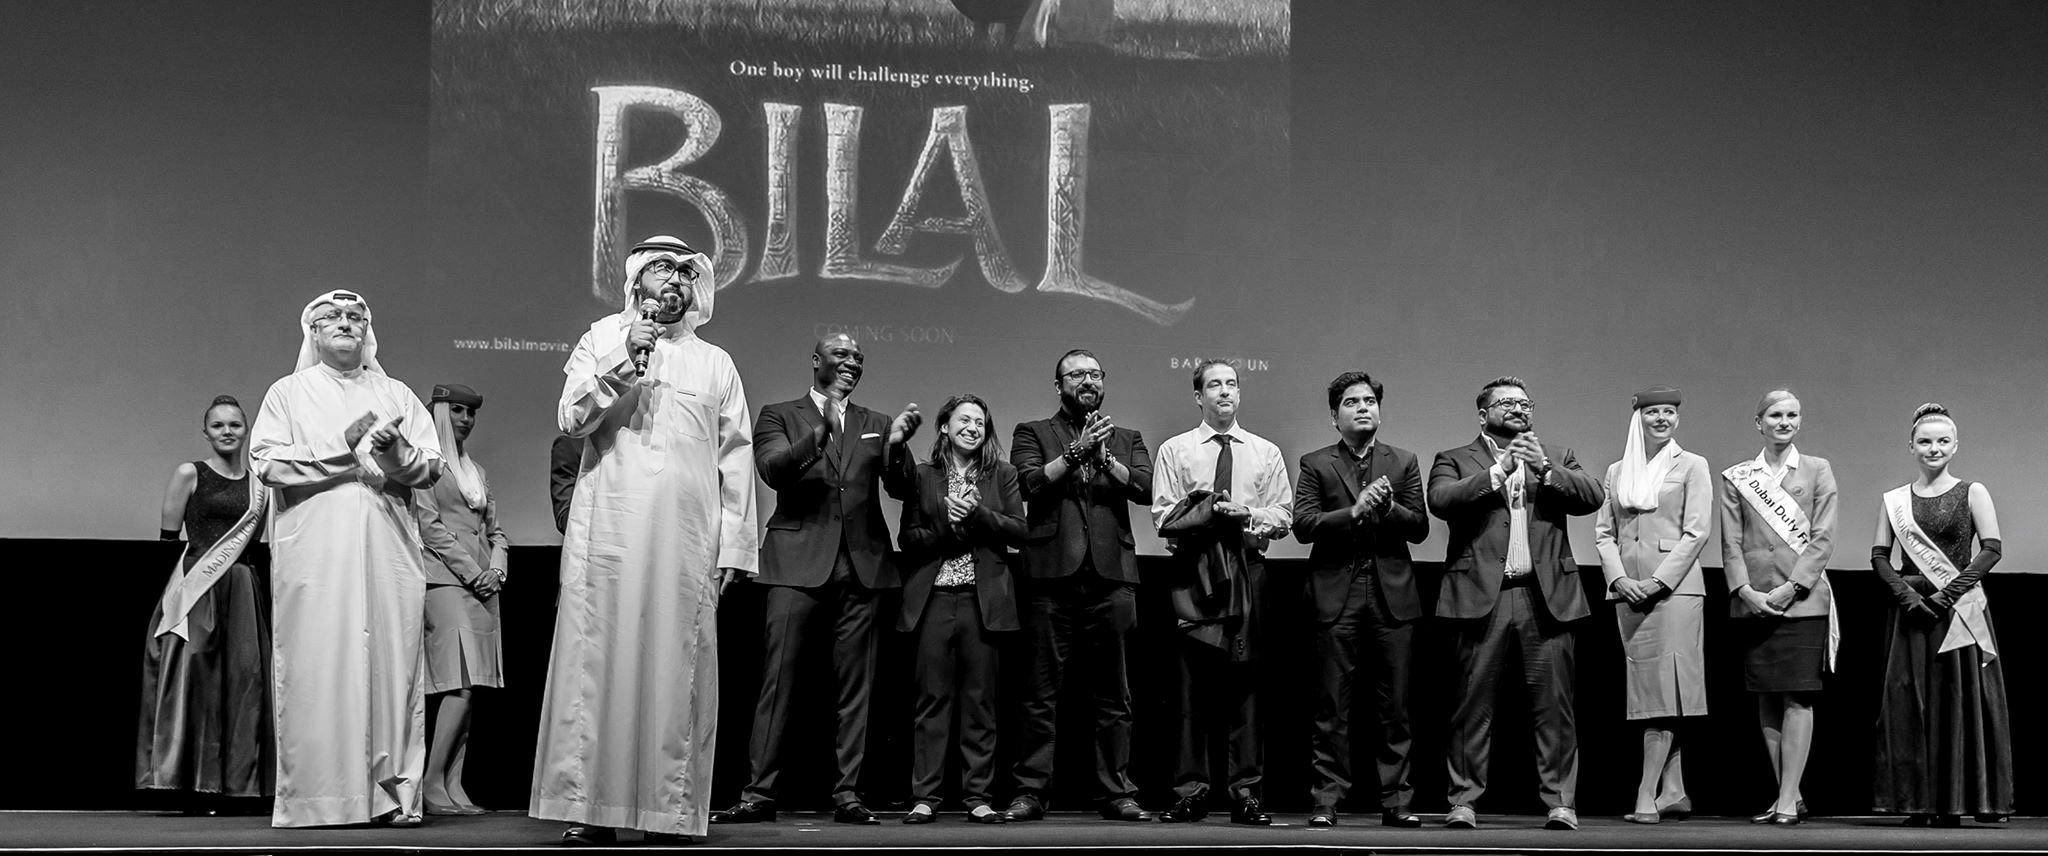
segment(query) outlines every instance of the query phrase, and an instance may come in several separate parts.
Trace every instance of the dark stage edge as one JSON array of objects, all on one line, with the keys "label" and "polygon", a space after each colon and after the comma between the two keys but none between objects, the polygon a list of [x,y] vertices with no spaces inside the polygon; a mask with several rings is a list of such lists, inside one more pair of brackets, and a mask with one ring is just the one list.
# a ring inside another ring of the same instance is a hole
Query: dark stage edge
[{"label": "dark stage edge", "polygon": [[[968,825],[961,813],[948,812],[935,824],[907,828],[892,812],[881,826],[857,827],[834,824],[826,813],[784,813],[778,822],[719,828],[688,850],[1050,850],[1092,852],[1143,850],[1339,850],[1397,854],[1691,852],[2048,852],[2048,819],[2032,818],[1946,830],[1906,829],[1897,818],[1822,818],[1786,830],[1751,824],[1744,818],[1703,818],[1643,827],[1608,817],[1587,817],[1577,832],[1543,831],[1540,816],[1483,817],[1480,830],[1444,831],[1432,815],[1422,829],[1400,830],[1379,827],[1376,814],[1346,816],[1338,828],[1308,829],[1304,815],[1277,815],[1272,828],[1234,827],[1224,814],[1196,824],[1106,822],[1084,814],[1055,813],[1041,822],[992,826]],[[557,842],[564,823],[536,821],[513,811],[475,817],[429,818],[425,827],[409,830],[359,828],[275,830],[264,817],[196,818],[140,812],[0,812],[0,852],[194,853],[563,851]],[[638,834],[624,833],[618,850],[662,849],[640,843]],[[580,848],[576,852],[602,852],[608,848]]]}]

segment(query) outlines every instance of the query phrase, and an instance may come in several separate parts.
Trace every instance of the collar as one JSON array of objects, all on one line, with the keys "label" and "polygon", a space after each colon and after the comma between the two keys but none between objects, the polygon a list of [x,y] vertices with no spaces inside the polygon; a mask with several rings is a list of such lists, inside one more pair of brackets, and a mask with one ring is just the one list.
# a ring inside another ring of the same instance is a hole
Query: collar
[{"label": "collar", "polygon": [[346,371],[334,368],[323,361],[316,365],[323,373],[330,377],[352,379],[361,377],[366,369],[366,365],[360,365],[354,369]]},{"label": "collar", "polygon": [[[819,412],[823,413],[827,403],[832,401],[820,391],[813,386],[808,391],[809,397],[814,406],[818,408]],[[838,402],[838,408],[841,413],[846,412],[850,407],[851,402],[849,397]]]},{"label": "collar", "polygon": [[1246,434],[1234,420],[1229,430],[1218,432],[1205,421],[1199,423],[1195,431],[1198,442],[1207,444],[1215,436],[1222,434],[1231,436],[1234,442],[1241,444],[1248,443]]},{"label": "collar", "polygon": [[1055,413],[1054,420],[1073,428],[1077,429],[1084,424],[1084,416],[1071,413],[1063,405]]},{"label": "collar", "polygon": [[1496,460],[1505,452],[1504,447],[1500,446],[1495,438],[1490,434],[1483,431],[1479,436],[1484,446]]},{"label": "collar", "polygon": [[[1795,443],[1789,446],[1785,457],[1784,466],[1786,470],[1799,469],[1801,459]],[[1753,462],[1756,469],[1764,471],[1769,471],[1765,450],[1760,452]]]},{"label": "collar", "polygon": [[1345,439],[1340,433],[1336,447],[1339,453],[1355,461],[1365,460],[1373,454],[1377,447],[1377,437],[1376,432],[1372,439],[1368,441],[1361,452],[1354,454]]}]

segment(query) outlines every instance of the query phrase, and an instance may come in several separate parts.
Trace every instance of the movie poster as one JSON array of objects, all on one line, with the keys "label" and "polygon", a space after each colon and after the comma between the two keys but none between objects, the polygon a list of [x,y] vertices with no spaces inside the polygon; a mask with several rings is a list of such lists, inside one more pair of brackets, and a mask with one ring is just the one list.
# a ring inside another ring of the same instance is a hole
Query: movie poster
[{"label": "movie poster", "polygon": [[[804,394],[812,342],[842,330],[862,341],[869,368],[855,399],[882,411],[971,390],[992,402],[1000,429],[1053,411],[1052,364],[1069,347],[1095,348],[1112,375],[1106,410],[1158,441],[1194,424],[1186,372],[1200,356],[1233,358],[1247,375],[1284,368],[1260,348],[1285,335],[1257,313],[1260,291],[1283,277],[1288,188],[1289,8],[1284,0],[733,0],[562,3],[533,0],[439,0],[434,7],[429,207],[439,265],[426,285],[465,307],[445,322],[447,365],[506,402],[496,443],[536,460],[550,438],[565,352],[594,318],[624,306],[623,251],[648,234],[679,235],[713,257],[719,289],[714,320],[699,332],[733,354],[754,407]],[[522,530],[550,530],[546,508],[512,508]]]}]

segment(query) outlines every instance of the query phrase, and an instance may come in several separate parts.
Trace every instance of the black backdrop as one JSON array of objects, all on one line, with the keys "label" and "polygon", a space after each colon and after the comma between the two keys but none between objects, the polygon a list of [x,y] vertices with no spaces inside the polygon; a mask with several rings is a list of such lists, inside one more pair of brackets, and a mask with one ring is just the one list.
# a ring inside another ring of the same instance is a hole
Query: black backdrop
[{"label": "black backdrop", "polygon": [[[35,179],[116,183],[146,195],[147,207],[95,209],[107,222],[70,224],[87,231],[129,224],[137,239],[86,248],[129,273],[171,263],[219,276],[262,277],[297,295],[323,290],[307,283],[401,281],[435,252],[420,239],[428,41],[425,4],[108,3],[10,3],[8,12],[32,12],[37,25],[0,27],[10,144],[62,155]],[[157,804],[130,789],[143,629],[167,564],[157,545],[137,540],[0,540],[15,632],[0,731],[16,740],[14,775],[0,777],[0,808],[128,808]],[[515,587],[506,594],[510,688],[482,700],[470,766],[470,792],[493,808],[524,807],[540,685],[551,626],[554,547],[514,548]],[[1826,694],[1806,793],[1821,813],[1865,809],[1883,605],[1882,589],[1865,573],[1834,571],[1846,625],[1841,671]],[[1710,718],[1697,724],[1688,747],[1690,788],[1703,812],[1749,813],[1767,803],[1770,790],[1751,700],[1741,690],[1723,619],[1709,610]],[[1582,749],[1581,809],[1594,814],[1625,812],[1638,769],[1636,732],[1621,719],[1619,652],[1610,620],[1599,617],[1581,624],[1579,705]],[[1306,809],[1308,664],[1306,639],[1282,635],[1261,694],[1268,730],[1268,802],[1281,809]],[[1341,213],[1357,202],[1324,191],[1365,162],[1344,155],[1356,142],[1340,131],[1371,124],[1339,87],[1298,86],[1294,112],[1296,161],[1317,166],[1295,172],[1311,236],[1319,204]],[[716,800],[731,800],[745,776],[744,750],[760,629],[758,587],[736,587],[721,615],[725,684]],[[1166,800],[1170,750],[1162,605],[1151,585],[1130,653],[1139,745],[1134,769],[1149,804]],[[85,433],[109,456],[122,453],[124,431],[164,431],[159,425],[65,423],[72,402],[145,394],[120,391],[120,367],[96,364],[86,349],[37,355],[38,367],[69,370],[35,411],[50,424]],[[1447,651],[1440,637],[1425,632],[1417,700],[1417,809],[1441,810]],[[2002,575],[1988,582],[1995,616],[2007,619],[2003,641],[2017,724],[2034,721],[2024,671],[2041,660],[2043,638],[2020,620],[2048,589],[2038,575]],[[867,790],[878,805],[901,801],[907,776],[904,647],[892,640],[885,676],[897,689],[880,693]],[[213,347],[250,354],[236,389],[259,390],[296,344],[288,325],[207,306],[223,334]],[[1528,744],[1511,701],[1501,715],[1495,784],[1482,810],[1536,810]],[[1337,4],[1297,4],[1296,49],[1304,65],[1357,49],[1355,20],[1330,21]],[[123,292],[50,293],[47,283],[9,280],[16,317],[135,309],[106,301]],[[2028,774],[2044,751],[2023,727],[2016,743],[2020,811],[2038,812]],[[63,457],[21,452],[6,469],[13,478],[62,479]],[[792,804],[808,790],[823,804],[825,746],[812,746],[817,765],[792,779]],[[154,494],[173,461],[159,461],[117,490]],[[1293,597],[1272,597],[1273,627],[1300,628]],[[1271,575],[1284,595],[1300,567],[1280,560]],[[1061,769],[1074,770],[1085,741],[1068,739]],[[167,143],[195,156],[168,163],[150,154]],[[21,450],[53,441],[47,431],[13,438]],[[8,175],[22,179],[35,163],[9,158]],[[27,223],[35,214],[10,203],[8,223]],[[2024,523],[2008,521],[2009,537],[2024,538]]]}]

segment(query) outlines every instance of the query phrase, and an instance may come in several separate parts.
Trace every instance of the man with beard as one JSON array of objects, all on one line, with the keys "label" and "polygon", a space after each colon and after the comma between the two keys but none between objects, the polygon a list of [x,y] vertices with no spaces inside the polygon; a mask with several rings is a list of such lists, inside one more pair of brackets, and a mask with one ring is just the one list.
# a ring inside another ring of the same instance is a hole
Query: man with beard
[{"label": "man with beard", "polygon": [[533,818],[570,822],[563,845],[611,845],[619,828],[641,829],[650,843],[683,843],[707,831],[718,709],[717,607],[726,582],[755,567],[757,542],[750,415],[740,377],[727,353],[696,334],[712,318],[716,276],[707,257],[674,237],[657,236],[634,246],[626,261],[621,310],[593,321],[568,359],[557,416],[561,431],[584,439],[562,547],[558,604],[529,808]]},{"label": "man with beard", "polygon": [[278,490],[273,532],[273,679],[277,772],[272,824],[281,827],[379,823],[400,827],[419,826],[426,750],[423,725],[425,677],[421,661],[425,590],[422,545],[413,512],[416,488],[431,488],[440,474],[443,454],[426,408],[404,384],[387,376],[379,363],[371,312],[360,294],[339,289],[312,300],[299,317],[303,338],[296,371],[271,385],[250,435],[251,464],[264,485]]},{"label": "man with beard", "polygon": [[1226,746],[1227,793],[1232,805],[1231,823],[1271,825],[1259,802],[1264,757],[1254,698],[1264,580],[1263,552],[1271,539],[1286,536],[1290,526],[1292,493],[1280,448],[1238,425],[1239,387],[1236,369],[1221,360],[1204,360],[1193,371],[1194,400],[1204,419],[1198,426],[1161,443],[1155,468],[1152,515],[1161,535],[1172,540],[1174,610],[1180,631],[1174,658],[1178,666],[1180,738],[1175,790],[1180,800],[1159,818],[1166,822],[1193,822],[1205,818],[1210,788],[1210,743],[1221,742]]},{"label": "man with beard", "polygon": [[1077,348],[1059,358],[1053,380],[1062,405],[1052,418],[1018,425],[1013,434],[1012,456],[1028,506],[1024,593],[1033,649],[1020,752],[1014,771],[1018,791],[1004,815],[1010,822],[1042,819],[1055,756],[1056,701],[1069,659],[1075,660],[1080,680],[1090,688],[1095,717],[1096,793],[1104,819],[1134,821],[1151,819],[1135,801],[1136,788],[1129,775],[1131,708],[1124,653],[1124,636],[1136,620],[1134,589],[1138,579],[1128,504],[1150,505],[1153,466],[1145,443],[1137,430],[1119,427],[1101,410],[1107,376],[1094,354]]},{"label": "man with beard", "polygon": [[864,806],[858,790],[877,655],[877,620],[880,592],[902,586],[889,554],[890,539],[876,483],[898,500],[915,499],[915,466],[906,443],[922,421],[916,404],[910,404],[893,419],[849,401],[864,372],[864,356],[856,339],[837,333],[818,341],[810,358],[814,381],[804,397],[765,406],[756,422],[754,438],[758,475],[776,492],[777,502],[762,542],[758,582],[767,585],[762,680],[749,748],[751,779],[737,804],[712,816],[713,823],[743,823],[773,820],[801,660],[816,641],[828,642],[835,674],[836,751],[835,822],[874,825],[880,820]]},{"label": "man with beard", "polygon": [[[1475,802],[1486,789],[1496,685],[1504,670],[1528,693],[1533,718],[1541,798],[1549,808],[1545,829],[1576,830],[1575,796],[1577,751],[1573,703],[1574,641],[1569,624],[1590,614],[1566,532],[1567,516],[1594,514],[1605,500],[1599,480],[1583,472],[1570,449],[1542,443],[1532,430],[1534,406],[1521,379],[1503,376],[1486,384],[1475,400],[1483,433],[1468,446],[1437,453],[1427,490],[1430,510],[1450,525],[1445,572],[1436,612],[1449,626],[1459,667],[1459,693],[1448,739],[1449,797],[1448,828],[1476,829]],[[1512,650],[1517,663],[1504,663]]]},{"label": "man with beard", "polygon": [[1409,544],[1423,542],[1430,531],[1416,455],[1379,439],[1384,385],[1365,372],[1345,372],[1328,384],[1328,405],[1339,442],[1302,456],[1294,504],[1293,532],[1299,541],[1312,545],[1306,582],[1320,678],[1313,715],[1312,762],[1314,777],[1310,826],[1335,826],[1337,806],[1352,786],[1350,728],[1354,678],[1362,661],[1369,664],[1381,735],[1375,756],[1382,825],[1407,829],[1422,822],[1411,810],[1409,690],[1413,671],[1415,629],[1424,612],[1410,560]]}]

